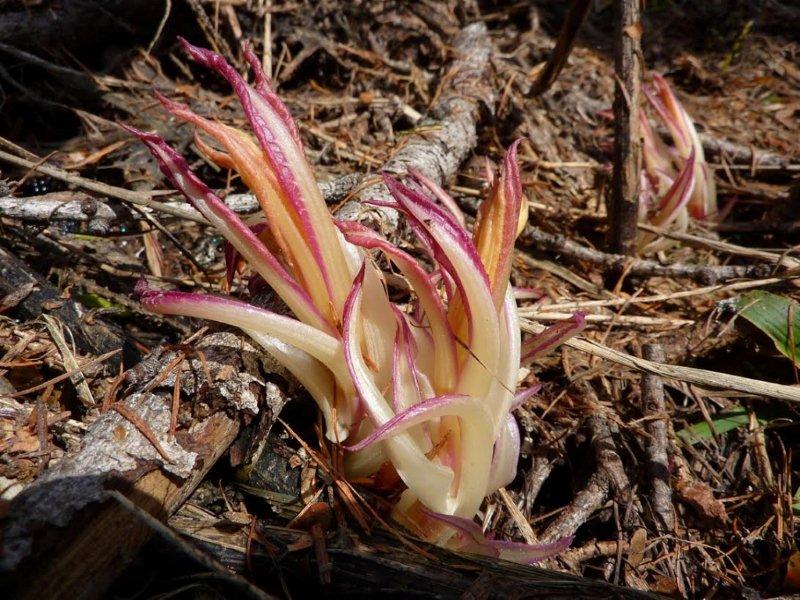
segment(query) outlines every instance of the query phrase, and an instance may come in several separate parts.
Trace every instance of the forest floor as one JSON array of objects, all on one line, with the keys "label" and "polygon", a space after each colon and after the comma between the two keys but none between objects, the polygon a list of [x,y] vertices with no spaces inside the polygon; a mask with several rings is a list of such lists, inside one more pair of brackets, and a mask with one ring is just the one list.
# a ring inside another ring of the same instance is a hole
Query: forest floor
[{"label": "forest floor", "polygon": [[[485,157],[498,164],[511,141],[524,138],[520,158],[531,231],[519,241],[511,279],[530,296],[519,301],[523,321],[551,324],[583,309],[589,323],[581,338],[640,360],[646,348],[660,347],[666,364],[798,387],[798,366],[766,333],[739,314],[755,289],[768,291],[788,301],[788,347],[793,350],[800,236],[800,38],[800,8],[774,1],[648,2],[644,12],[642,43],[644,69],[664,74],[701,132],[717,185],[721,218],[715,223],[694,223],[651,259],[660,265],[697,266],[689,276],[651,269],[608,281],[606,203],[611,184],[614,9],[596,1],[564,69],[550,90],[535,97],[530,88],[554,44],[565,9],[550,2],[374,2],[201,0],[167,2],[168,17],[156,34],[165,3],[136,0],[138,14],[90,27],[64,19],[61,32],[14,31],[11,15],[43,11],[38,2],[11,2],[0,16],[0,441],[0,518],[23,488],[78,451],[90,426],[124,393],[124,373],[164,346],[187,357],[204,332],[224,329],[185,318],[152,315],[132,298],[139,277],[186,290],[220,290],[226,277],[222,239],[213,229],[179,216],[183,207],[147,151],[117,123],[160,132],[222,197],[248,191],[229,172],[202,159],[191,130],[168,116],[151,94],[159,91],[225,123],[243,126],[243,115],[225,84],[186,61],[175,38],[218,49],[244,72],[240,43],[247,40],[272,71],[277,91],[293,113],[318,181],[375,173],[413,136],[437,128],[429,112],[445,84],[454,38],[466,23],[485,21],[494,47],[489,85],[497,98],[481,109],[477,145],[445,186],[469,215],[484,192]],[[528,380],[544,383],[542,391],[515,412],[523,437],[519,475],[505,490],[487,498],[478,519],[499,538],[528,542],[575,534],[572,548],[545,567],[671,597],[770,597],[794,591],[800,583],[797,522],[800,515],[800,412],[793,400],[721,386],[718,379],[665,377],[661,408],[654,410],[646,396],[653,379],[604,355],[566,346],[536,365]],[[268,527],[285,525],[302,506],[320,501],[347,506],[353,501],[320,462],[333,461],[337,452],[317,436],[317,417],[312,400],[280,375],[263,374],[283,399],[264,419],[247,417],[237,439],[168,521],[184,540],[193,540],[237,573],[283,598],[299,587],[289,563],[255,573],[248,556],[259,544],[271,556]],[[180,579],[140,557],[110,592],[130,598],[185,593],[184,586],[220,591],[212,580]],[[647,454],[653,438],[650,425],[666,414],[667,501],[655,494]],[[357,509],[337,512],[337,524],[368,539]],[[185,431],[201,416],[185,397],[176,424]],[[72,205],[73,209],[32,212],[33,199]],[[383,515],[380,490],[362,489],[372,509]],[[331,557],[317,551],[312,573]],[[538,243],[547,234],[563,236],[557,244]],[[348,191],[331,197],[333,210],[347,198]]]}]

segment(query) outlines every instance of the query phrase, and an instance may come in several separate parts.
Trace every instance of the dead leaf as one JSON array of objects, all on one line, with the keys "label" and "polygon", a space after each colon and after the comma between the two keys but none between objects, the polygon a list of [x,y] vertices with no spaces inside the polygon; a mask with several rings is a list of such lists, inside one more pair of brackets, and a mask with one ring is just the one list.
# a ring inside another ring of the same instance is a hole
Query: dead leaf
[{"label": "dead leaf", "polygon": [[647,534],[646,529],[642,528],[636,529],[631,537],[629,548],[627,561],[630,566],[636,569],[643,560],[647,541]]},{"label": "dead leaf", "polygon": [[699,481],[694,481],[678,480],[675,485],[675,489],[681,500],[687,503],[701,515],[706,518],[719,524],[724,524],[728,522],[728,517],[724,506],[721,501],[714,497],[713,493],[709,486]]},{"label": "dead leaf", "polygon": [[64,303],[64,300],[52,299],[46,301],[42,303],[42,307],[44,310],[51,311],[61,307]]}]

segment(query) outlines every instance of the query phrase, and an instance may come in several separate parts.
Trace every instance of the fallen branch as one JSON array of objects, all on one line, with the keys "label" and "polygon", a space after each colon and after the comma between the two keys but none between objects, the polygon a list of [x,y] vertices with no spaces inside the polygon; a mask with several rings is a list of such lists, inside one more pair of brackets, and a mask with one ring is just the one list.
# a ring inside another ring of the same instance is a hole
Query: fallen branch
[{"label": "fallen branch", "polygon": [[0,160],[47,175],[53,178],[86,190],[92,191],[102,195],[118,199],[133,205],[154,210],[192,221],[206,223],[205,219],[199,219],[197,211],[192,211],[182,208],[170,206],[152,199],[160,194],[153,193],[132,191],[127,189],[98,182],[47,164],[43,164],[39,161],[29,160],[4,151],[0,151]]},{"label": "fallen branch", "polygon": [[565,255],[572,259],[586,261],[635,276],[685,278],[712,286],[722,280],[749,278],[764,278],[773,274],[774,266],[770,264],[713,266],[709,265],[675,264],[664,265],[656,261],[603,252],[582,246],[562,235],[548,233],[532,226],[527,226],[521,236],[519,243],[524,246],[533,246],[541,250],[547,250]]},{"label": "fallen branch", "polygon": [[[495,99],[494,89],[488,84],[492,46],[485,23],[479,22],[464,28],[454,40],[453,47],[456,56],[443,80],[437,100],[431,110],[431,115],[438,120],[438,128],[424,133],[415,133],[407,137],[405,142],[383,166],[380,171],[403,175],[411,168],[442,185],[452,176],[477,143],[477,123],[482,103],[493,110]],[[353,198],[339,209],[338,217],[345,220],[369,220],[386,232],[396,231],[399,223],[397,212],[391,209],[364,205],[369,200],[387,200],[391,197],[382,181],[358,189]]]},{"label": "fallen branch", "polygon": [[[63,222],[68,223],[87,223],[88,232],[96,234],[104,234],[110,231],[113,225],[133,221],[130,211],[80,192],[56,192],[38,196],[26,197],[0,196],[0,216],[26,222],[39,223]],[[355,188],[362,177],[356,174],[349,174],[327,182],[322,182],[318,184],[323,196],[328,203],[338,203]],[[150,202],[146,194],[141,198],[149,204],[137,203],[144,210],[152,210],[162,212],[176,216],[176,211],[185,217],[200,223],[206,223],[200,213],[182,201]],[[251,214],[261,210],[258,200],[251,194],[230,194],[223,199],[231,209],[240,214]],[[110,196],[134,204],[127,193],[120,196],[114,196],[117,190],[130,191],[108,186],[106,190]],[[61,177],[60,179],[80,186],[85,180],[77,180],[73,177]]]},{"label": "fallen branch", "polygon": [[[739,165],[750,165],[753,172],[757,172],[760,167],[766,167],[772,170],[789,170],[797,167],[800,160],[753,147],[735,143],[711,133],[700,133],[699,135],[702,146],[707,159]],[[658,127],[657,131],[659,135],[667,140],[671,139],[669,131],[663,127]]]},{"label": "fallen branch", "polygon": [[112,223],[117,220],[117,214],[107,203],[97,200],[81,192],[55,192],[53,193],[30,197],[16,197],[10,196],[0,197],[0,217],[12,218],[30,222],[87,222],[89,232],[100,234],[108,232]]},{"label": "fallen branch", "polygon": [[610,490],[610,482],[608,476],[603,471],[597,471],[590,476],[586,485],[576,493],[569,505],[556,518],[547,528],[540,537],[541,541],[545,543],[559,539],[572,534],[591,517],[593,513],[605,503],[609,496]]},{"label": "fallen branch", "polygon": [[[656,516],[662,533],[672,533],[675,527],[675,516],[672,501],[672,492],[669,465],[667,422],[669,416],[666,412],[663,381],[656,375],[648,373],[641,378],[641,401],[643,418],[650,419],[645,426],[650,437],[646,441],[645,451],[647,459],[647,466],[650,483],[650,497],[652,509]],[[643,349],[645,359],[655,362],[663,362],[665,358],[663,348],[658,344],[646,344]]]}]

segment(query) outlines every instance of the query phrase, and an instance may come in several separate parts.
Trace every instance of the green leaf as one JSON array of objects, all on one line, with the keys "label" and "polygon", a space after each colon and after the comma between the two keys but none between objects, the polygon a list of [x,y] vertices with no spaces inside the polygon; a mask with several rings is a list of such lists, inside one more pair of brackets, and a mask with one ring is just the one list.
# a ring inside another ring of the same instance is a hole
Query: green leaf
[{"label": "green leaf", "polygon": [[737,308],[739,314],[771,338],[778,350],[800,367],[800,305],[783,296],[760,290],[742,295],[737,301]]},{"label": "green leaf", "polygon": [[762,428],[771,428],[789,425],[796,423],[796,417],[793,409],[785,405],[773,404],[775,405],[755,404],[749,408],[741,405],[732,405],[725,410],[714,415],[711,420],[711,424],[704,420],[676,431],[676,436],[688,444],[693,445],[705,439],[712,439],[715,434],[722,435],[743,426],[748,426],[750,422],[748,411],[752,411],[757,421]]},{"label": "green leaf", "polygon": [[125,307],[94,293],[85,293],[80,298],[81,303],[88,308],[93,309],[99,309],[113,311],[119,316],[122,317],[130,316],[132,313]]},{"label": "green leaf", "polygon": [[796,515],[800,516],[800,487],[798,487],[793,497],[793,503],[792,505],[793,511]]},{"label": "green leaf", "polygon": [[702,439],[709,439],[713,437],[714,433],[721,435],[739,427],[749,423],[748,409],[738,406],[716,416],[712,421],[714,429],[712,429],[708,422],[704,421],[689,426],[676,432],[676,435],[684,440],[687,444],[694,444],[698,442]]}]

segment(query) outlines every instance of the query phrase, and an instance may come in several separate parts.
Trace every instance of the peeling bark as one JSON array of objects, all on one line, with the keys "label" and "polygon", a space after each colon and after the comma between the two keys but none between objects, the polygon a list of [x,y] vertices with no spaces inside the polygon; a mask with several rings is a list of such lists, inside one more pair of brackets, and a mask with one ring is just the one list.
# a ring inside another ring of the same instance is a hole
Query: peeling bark
[{"label": "peeling bark", "polygon": [[[54,465],[12,501],[2,528],[3,552],[0,556],[0,574],[4,574],[3,588],[17,591],[11,597],[50,598],[99,597],[151,535],[149,527],[129,515],[118,503],[108,501],[109,490],[120,491],[146,511],[163,519],[183,503],[237,436],[244,414],[265,409],[275,416],[286,400],[276,387],[264,383],[260,351],[237,334],[222,332],[205,337],[188,356],[185,370],[178,365],[178,351],[158,351],[128,373],[123,411],[109,410],[92,423],[78,452]],[[180,377],[181,394],[192,400],[185,409],[192,412],[190,427],[179,429],[174,440],[169,437],[171,400],[176,377]],[[132,415],[146,427],[145,432],[125,415]]]}]

